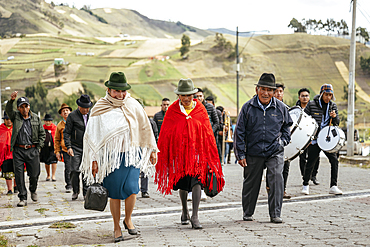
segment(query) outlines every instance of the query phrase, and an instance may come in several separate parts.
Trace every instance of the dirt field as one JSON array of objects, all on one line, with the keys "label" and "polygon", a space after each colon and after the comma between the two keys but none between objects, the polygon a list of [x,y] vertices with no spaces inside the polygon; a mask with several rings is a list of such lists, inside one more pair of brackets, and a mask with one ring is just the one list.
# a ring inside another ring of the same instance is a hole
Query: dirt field
[{"label": "dirt field", "polygon": [[[349,72],[344,62],[340,61],[341,62],[335,62],[335,64],[337,67],[341,75],[348,85],[349,81]],[[356,85],[357,95],[363,99],[365,101],[369,103],[370,103],[370,99],[369,95],[364,92],[360,86],[356,82]]]},{"label": "dirt field", "polygon": [[2,55],[6,54],[11,48],[21,40],[20,38],[13,38],[11,39],[6,39],[0,40],[0,51]]},{"label": "dirt field", "polygon": [[70,82],[74,80],[76,78],[77,74],[78,71],[81,66],[81,64],[77,64],[71,63],[73,64],[68,65],[68,72],[62,74],[57,77],[55,77],[54,68],[54,64],[51,64],[45,71],[42,76],[42,78],[43,78],[41,82],[55,82],[58,80],[60,80],[62,82]]},{"label": "dirt field", "polygon": [[128,55],[130,57],[149,57],[164,53],[165,52],[180,48],[181,42],[179,39],[150,39],[146,41],[136,50]]}]

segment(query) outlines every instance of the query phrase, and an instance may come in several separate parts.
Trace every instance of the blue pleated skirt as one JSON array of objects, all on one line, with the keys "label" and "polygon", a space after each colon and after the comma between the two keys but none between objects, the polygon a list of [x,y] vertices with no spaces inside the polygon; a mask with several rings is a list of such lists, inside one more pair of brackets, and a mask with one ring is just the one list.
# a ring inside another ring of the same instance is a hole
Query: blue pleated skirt
[{"label": "blue pleated skirt", "polygon": [[112,172],[106,177],[104,178],[103,182],[103,186],[108,190],[109,194],[109,198],[115,199],[119,199],[123,200],[129,197],[130,195],[139,193],[139,186],[138,182],[140,173],[140,169],[132,166],[126,167],[125,164],[125,159],[122,160],[120,167]]}]

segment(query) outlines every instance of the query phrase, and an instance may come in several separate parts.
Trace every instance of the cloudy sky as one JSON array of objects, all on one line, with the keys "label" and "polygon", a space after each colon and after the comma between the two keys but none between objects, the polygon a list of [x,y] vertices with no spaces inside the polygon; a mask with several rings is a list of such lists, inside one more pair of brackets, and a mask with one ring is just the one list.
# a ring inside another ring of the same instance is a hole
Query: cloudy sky
[{"label": "cloudy sky", "polygon": [[[144,15],[152,19],[179,21],[185,24],[204,29],[211,28],[226,28],[234,31],[238,25],[240,31],[251,31],[268,30],[273,34],[282,34],[291,33],[294,31],[287,27],[291,19],[296,18],[299,22],[303,19],[313,19],[326,21],[327,18],[332,18],[336,21],[345,20],[350,28],[352,23],[351,0],[252,0],[185,0],[181,1],[175,0],[81,0],[53,0],[55,4],[64,3],[68,3],[70,7],[74,6],[80,8],[84,5],[90,5],[91,9],[98,8],[122,8],[135,10]],[[365,28],[370,32],[370,0],[357,0],[357,14],[356,27],[360,26]],[[48,3],[52,0],[46,0]]]}]

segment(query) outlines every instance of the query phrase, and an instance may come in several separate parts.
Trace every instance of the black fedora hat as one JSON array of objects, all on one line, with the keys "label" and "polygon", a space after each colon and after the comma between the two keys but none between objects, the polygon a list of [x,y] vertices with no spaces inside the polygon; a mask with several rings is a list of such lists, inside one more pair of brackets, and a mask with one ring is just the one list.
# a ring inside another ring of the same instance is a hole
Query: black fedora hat
[{"label": "black fedora hat", "polygon": [[4,110],[2,119],[9,119],[8,115],[6,114],[6,110],[5,112]]},{"label": "black fedora hat", "polygon": [[122,72],[112,72],[108,81],[105,82],[105,86],[111,89],[119,90],[123,90],[125,91],[130,89],[131,87],[127,82],[127,80],[124,73]]},{"label": "black fedora hat", "polygon": [[76,100],[77,105],[83,108],[90,108],[93,104],[90,99],[90,96],[85,94],[82,94],[79,99]]},{"label": "black fedora hat", "polygon": [[274,89],[276,89],[276,87],[275,76],[271,73],[263,73],[260,78],[257,84],[254,85],[261,87],[266,87]]},{"label": "black fedora hat", "polygon": [[43,120],[46,121],[52,121],[53,119],[50,114],[45,114],[45,116]]}]

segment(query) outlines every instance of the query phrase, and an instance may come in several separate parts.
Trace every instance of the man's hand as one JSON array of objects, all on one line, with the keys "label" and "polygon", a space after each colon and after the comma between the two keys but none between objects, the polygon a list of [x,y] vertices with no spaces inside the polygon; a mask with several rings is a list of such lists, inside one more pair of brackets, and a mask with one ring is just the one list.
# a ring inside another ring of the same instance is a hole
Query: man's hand
[{"label": "man's hand", "polygon": [[156,163],[157,159],[156,152],[152,152],[150,156],[150,160],[151,164],[155,165],[154,164]]},{"label": "man's hand", "polygon": [[67,151],[68,154],[73,157],[74,155],[73,149],[71,148],[70,147]]},{"label": "man's hand", "polygon": [[15,92],[11,93],[11,100],[15,100],[17,96],[18,92],[19,91],[13,91]]},{"label": "man's hand", "polygon": [[219,131],[218,134],[218,135],[223,136],[223,131]]},{"label": "man's hand", "polygon": [[240,166],[244,167],[248,166],[247,165],[246,159],[241,159],[243,160],[239,160],[238,162]]},{"label": "man's hand", "polygon": [[61,153],[56,153],[56,158],[57,156],[58,161],[62,161],[62,157],[63,157]]},{"label": "man's hand", "polygon": [[97,161],[93,161],[92,164],[92,173],[94,177],[95,177],[95,176],[98,172],[98,166]]},{"label": "man's hand", "polygon": [[335,118],[336,118],[336,114],[334,110],[330,112],[330,117]]}]

